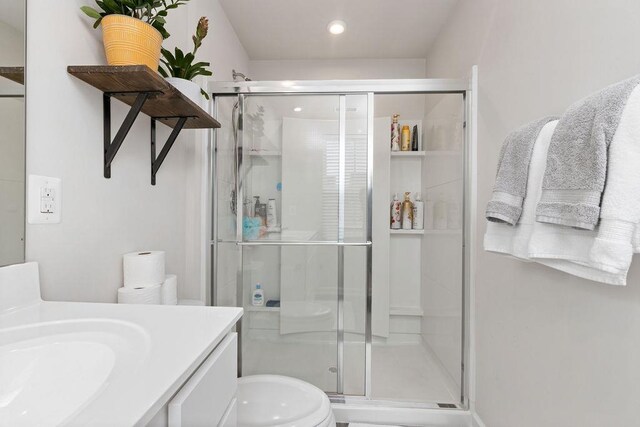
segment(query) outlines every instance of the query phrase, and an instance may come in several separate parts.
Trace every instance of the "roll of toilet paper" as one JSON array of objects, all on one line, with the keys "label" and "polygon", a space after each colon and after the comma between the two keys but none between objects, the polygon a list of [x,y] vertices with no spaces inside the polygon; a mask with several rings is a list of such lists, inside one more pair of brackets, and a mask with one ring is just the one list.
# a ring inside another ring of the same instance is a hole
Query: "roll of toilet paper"
[{"label": "roll of toilet paper", "polygon": [[161,296],[161,285],[157,284],[152,286],[133,288],[135,287],[123,287],[118,289],[118,303],[123,304],[161,304],[162,301]]},{"label": "roll of toilet paper", "polygon": [[168,274],[170,275],[166,275],[166,279],[161,286],[161,299],[163,305],[177,305],[178,301],[177,296],[177,276],[173,274]]},{"label": "roll of toilet paper", "polygon": [[161,285],[165,280],[165,255],[164,251],[143,251],[130,253],[123,255],[124,287],[140,287],[157,285]]}]

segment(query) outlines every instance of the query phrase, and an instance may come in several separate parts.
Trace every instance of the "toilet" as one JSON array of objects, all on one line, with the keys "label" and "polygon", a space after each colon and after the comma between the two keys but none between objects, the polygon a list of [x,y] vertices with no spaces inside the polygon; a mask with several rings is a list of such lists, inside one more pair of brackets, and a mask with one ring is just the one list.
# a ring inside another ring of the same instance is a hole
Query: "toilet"
[{"label": "toilet", "polygon": [[237,401],[238,405],[238,427],[265,427],[269,426],[286,427],[335,427],[336,423],[328,396],[321,390],[313,385],[301,380],[284,376],[270,375],[253,375],[238,379]]}]

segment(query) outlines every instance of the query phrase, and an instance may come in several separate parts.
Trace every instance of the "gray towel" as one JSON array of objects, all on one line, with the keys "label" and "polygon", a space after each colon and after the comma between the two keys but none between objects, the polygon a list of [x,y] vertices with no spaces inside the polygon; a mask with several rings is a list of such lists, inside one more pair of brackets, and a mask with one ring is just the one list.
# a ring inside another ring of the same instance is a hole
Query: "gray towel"
[{"label": "gray towel", "polygon": [[542,128],[549,122],[558,118],[556,117],[546,117],[532,122],[510,133],[503,144],[499,159],[497,174],[492,197],[486,208],[486,217],[488,221],[506,223],[512,225],[516,225],[520,217],[527,187],[529,166],[535,142]]},{"label": "gray towel", "polygon": [[592,231],[598,223],[601,198],[605,183],[607,168],[607,155],[608,147],[617,129],[622,112],[631,92],[640,82],[640,75],[610,86],[572,105],[561,118],[556,128],[550,144],[541,197],[536,210],[536,221],[564,225]]}]

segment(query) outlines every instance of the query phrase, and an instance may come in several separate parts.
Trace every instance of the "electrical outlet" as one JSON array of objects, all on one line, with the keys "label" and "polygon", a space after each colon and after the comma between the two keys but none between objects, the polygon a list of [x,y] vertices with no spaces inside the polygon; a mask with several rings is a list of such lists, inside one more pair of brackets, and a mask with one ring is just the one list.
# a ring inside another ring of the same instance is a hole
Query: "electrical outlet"
[{"label": "electrical outlet", "polygon": [[33,175],[29,175],[28,186],[28,220],[29,224],[49,224],[60,223],[61,219],[61,180],[57,178]]}]

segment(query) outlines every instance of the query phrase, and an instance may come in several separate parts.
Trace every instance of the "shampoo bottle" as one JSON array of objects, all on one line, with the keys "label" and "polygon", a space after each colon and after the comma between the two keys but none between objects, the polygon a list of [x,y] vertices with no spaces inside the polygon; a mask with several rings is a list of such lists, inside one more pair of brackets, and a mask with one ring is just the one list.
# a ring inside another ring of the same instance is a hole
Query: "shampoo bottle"
[{"label": "shampoo bottle", "polygon": [[251,216],[257,216],[259,215],[260,203],[260,197],[258,196],[254,196],[255,200],[256,199],[253,210],[253,215]]},{"label": "shampoo bottle", "polygon": [[262,284],[258,283],[255,285],[255,289],[252,294],[252,305],[255,306],[264,306],[264,293],[262,289],[261,290],[261,285]]},{"label": "shampoo bottle", "polygon": [[402,204],[402,230],[411,230],[413,226],[413,204],[410,198],[410,192],[405,192],[405,196],[404,200]]},{"label": "shampoo bottle", "polygon": [[267,209],[267,217],[266,224],[268,229],[271,230],[275,229],[277,226],[276,199],[270,199],[268,200]]},{"label": "shampoo bottle", "polygon": [[393,114],[393,121],[391,127],[391,151],[400,151],[400,132],[399,128],[398,119],[399,115],[395,114],[394,116]]},{"label": "shampoo bottle", "polygon": [[420,230],[424,229],[424,204],[421,198],[420,193],[417,193],[416,196],[415,201],[413,205],[413,229]]},{"label": "shampoo bottle", "polygon": [[390,229],[401,229],[401,203],[399,200],[398,195],[399,194],[395,193],[391,204],[390,225]]},{"label": "shampoo bottle", "polygon": [[410,130],[409,126],[406,125],[402,127],[401,138],[401,151],[411,151],[411,145]]}]

